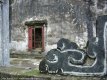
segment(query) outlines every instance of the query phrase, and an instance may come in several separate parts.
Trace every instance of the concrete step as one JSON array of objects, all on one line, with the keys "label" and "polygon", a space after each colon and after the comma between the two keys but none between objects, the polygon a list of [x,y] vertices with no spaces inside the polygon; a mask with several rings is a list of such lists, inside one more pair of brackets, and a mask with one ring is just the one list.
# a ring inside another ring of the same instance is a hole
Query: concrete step
[{"label": "concrete step", "polygon": [[17,52],[13,53],[10,53],[10,57],[13,58],[29,58],[33,59],[38,58],[43,58],[43,57],[42,53],[38,52],[26,52],[28,53],[24,52]]}]

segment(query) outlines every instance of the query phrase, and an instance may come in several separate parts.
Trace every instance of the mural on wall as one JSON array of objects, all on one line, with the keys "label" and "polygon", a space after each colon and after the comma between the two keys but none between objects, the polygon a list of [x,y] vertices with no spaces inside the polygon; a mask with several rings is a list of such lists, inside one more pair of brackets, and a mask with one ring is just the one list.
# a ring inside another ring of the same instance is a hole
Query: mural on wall
[{"label": "mural on wall", "polygon": [[[87,43],[87,47],[84,48],[86,49],[80,49],[77,45],[76,43],[72,42],[71,42],[67,39],[65,39],[63,38],[58,41],[57,45],[57,49],[53,49],[49,51],[45,57],[40,63],[39,68],[40,72],[57,73],[62,74],[66,74],[82,76],[92,76],[99,75],[101,76],[106,74],[106,44],[107,40],[106,39],[107,35],[106,37],[107,23],[107,15],[103,15],[105,16],[100,16],[97,18],[96,25],[96,37],[93,37],[91,43],[89,40]],[[93,59],[94,60],[92,64],[90,65],[85,65],[85,63],[87,60],[87,58]]]}]

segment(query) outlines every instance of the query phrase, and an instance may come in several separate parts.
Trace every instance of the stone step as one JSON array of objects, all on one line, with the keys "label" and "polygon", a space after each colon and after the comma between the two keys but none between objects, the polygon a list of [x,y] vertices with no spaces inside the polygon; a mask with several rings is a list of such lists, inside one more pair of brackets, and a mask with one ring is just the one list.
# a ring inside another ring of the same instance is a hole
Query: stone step
[{"label": "stone step", "polygon": [[31,59],[39,58],[43,58],[43,55],[42,54],[37,52],[28,53],[24,53],[20,52],[22,53],[10,53],[10,57],[13,58],[33,58]]}]

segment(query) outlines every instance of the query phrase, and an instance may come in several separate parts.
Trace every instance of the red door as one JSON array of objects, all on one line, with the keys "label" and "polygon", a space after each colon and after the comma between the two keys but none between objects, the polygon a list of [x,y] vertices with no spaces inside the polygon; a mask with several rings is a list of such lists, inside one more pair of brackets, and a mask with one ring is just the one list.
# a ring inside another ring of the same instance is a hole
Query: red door
[{"label": "red door", "polygon": [[44,49],[44,25],[42,28],[42,49],[44,52],[45,47]]},{"label": "red door", "polygon": [[32,35],[33,29],[34,28],[30,27],[28,29],[28,49],[31,50],[32,50],[33,46],[33,41],[32,43],[33,38]]}]

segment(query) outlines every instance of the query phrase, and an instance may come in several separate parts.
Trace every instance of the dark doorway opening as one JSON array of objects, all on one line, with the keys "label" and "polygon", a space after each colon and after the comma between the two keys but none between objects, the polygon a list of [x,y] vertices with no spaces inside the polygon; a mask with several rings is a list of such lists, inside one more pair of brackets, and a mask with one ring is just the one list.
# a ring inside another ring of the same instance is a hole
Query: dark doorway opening
[{"label": "dark doorway opening", "polygon": [[38,49],[36,48],[41,49],[42,47],[42,28],[34,28],[33,31],[33,49]]},{"label": "dark doorway opening", "polygon": [[29,50],[43,51],[44,49],[44,27],[38,27],[40,28],[33,27],[29,27],[28,30],[28,40],[29,38],[28,42],[28,46]]}]

